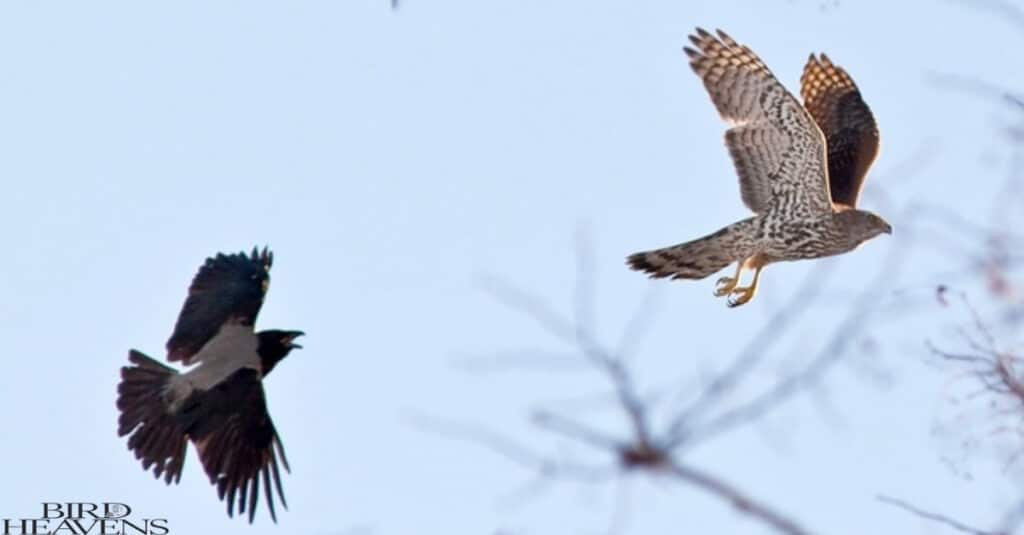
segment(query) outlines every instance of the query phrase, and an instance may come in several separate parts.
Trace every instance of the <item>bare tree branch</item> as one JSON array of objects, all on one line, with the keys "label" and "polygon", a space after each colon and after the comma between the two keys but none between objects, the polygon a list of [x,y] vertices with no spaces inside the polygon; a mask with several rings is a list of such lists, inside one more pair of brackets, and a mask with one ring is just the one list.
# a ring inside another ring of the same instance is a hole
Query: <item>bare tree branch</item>
[{"label": "bare tree branch", "polygon": [[[619,357],[609,351],[593,338],[592,334],[583,326],[568,320],[557,313],[541,299],[496,281],[492,280],[488,287],[491,293],[501,302],[514,309],[519,310],[534,318],[539,325],[552,335],[568,343],[575,343],[585,358],[607,375],[614,387],[622,408],[628,416],[635,434],[643,442],[651,442],[646,421],[646,410],[636,391],[628,369],[623,365]],[[582,290],[577,289],[577,317],[587,317],[588,312],[580,310],[582,298],[578,295]],[[578,267],[578,275],[585,269]]]},{"label": "bare tree branch", "polygon": [[1009,531],[987,531],[971,527],[947,516],[923,510],[904,501],[891,497],[883,495],[878,495],[877,499],[881,502],[904,510],[927,520],[943,524],[958,531],[972,535],[1010,535]]},{"label": "bare tree branch", "polygon": [[475,443],[511,461],[535,472],[541,477],[546,478],[560,477],[587,483],[599,483],[606,482],[617,473],[617,466],[592,466],[566,460],[557,460],[534,451],[515,440],[482,426],[452,422],[416,413],[411,420],[414,425],[422,430],[453,439]]},{"label": "bare tree branch", "polygon": [[978,9],[986,10],[998,15],[1000,19],[1005,20],[1023,30],[1024,30],[1024,13],[1018,5],[1006,0],[957,0],[957,2]]},{"label": "bare tree branch", "polygon": [[969,94],[989,99],[994,98],[1001,100],[1003,104],[1007,104],[1019,110],[1024,110],[1024,98],[1004,88],[992,83],[972,77],[955,74],[943,73],[932,73],[927,76],[931,82],[937,86],[960,91]]},{"label": "bare tree branch", "polygon": [[687,466],[677,463],[672,463],[668,468],[670,473],[688,483],[696,486],[727,501],[741,512],[757,519],[769,525],[779,532],[789,535],[811,535],[808,531],[792,520],[757,501],[725,482],[708,474]]},{"label": "bare tree branch", "polygon": [[874,279],[867,284],[844,319],[836,328],[828,343],[818,352],[817,356],[798,373],[792,375],[743,405],[728,411],[696,429],[693,434],[693,439],[703,441],[721,433],[758,419],[806,388],[819,382],[824,374],[847,353],[849,347],[870,323],[869,318],[878,307],[884,292],[889,291],[885,282],[897,276],[899,268],[903,265],[905,256],[909,253],[909,247],[893,247],[886,261]]},{"label": "bare tree branch", "polygon": [[689,425],[698,419],[730,393],[743,379],[754,370],[760,361],[769,355],[771,346],[782,338],[781,333],[785,332],[801,314],[810,308],[806,305],[816,298],[828,277],[834,269],[834,263],[827,262],[818,265],[807,278],[787,303],[774,314],[746,345],[728,368],[716,376],[693,404],[679,412],[672,420],[668,428],[666,438],[666,446],[671,449],[680,445],[689,437]]},{"label": "bare tree branch", "polygon": [[[761,521],[787,535],[809,533],[795,522],[711,475],[672,460],[667,433],[655,433],[648,418],[652,403],[640,395],[625,360],[626,351],[638,340],[650,317],[641,311],[630,320],[616,350],[610,350],[594,336],[593,284],[589,267],[590,250],[586,243],[578,238],[576,280],[573,298],[573,319],[565,317],[542,299],[493,278],[487,279],[485,289],[501,303],[532,318],[544,331],[560,341],[575,347],[584,362],[600,373],[614,389],[617,406],[627,417],[628,433],[618,437],[553,411],[542,409],[534,412],[532,422],[544,431],[585,444],[612,457],[620,473],[633,470],[647,470],[657,473],[670,472],[678,478],[728,501],[741,512]],[[449,437],[478,443],[549,479],[567,474],[567,479],[583,479],[589,481],[608,476],[607,470],[556,461],[549,456],[540,455],[502,435],[471,426],[440,425],[436,421],[427,426],[421,425]],[[769,327],[765,328],[727,372],[704,394],[706,400],[698,403],[698,408],[717,400],[724,391],[733,388],[749,374],[749,368],[764,358],[764,351],[795,318],[820,290],[824,274],[833,268],[818,268],[815,278],[809,281]]]}]

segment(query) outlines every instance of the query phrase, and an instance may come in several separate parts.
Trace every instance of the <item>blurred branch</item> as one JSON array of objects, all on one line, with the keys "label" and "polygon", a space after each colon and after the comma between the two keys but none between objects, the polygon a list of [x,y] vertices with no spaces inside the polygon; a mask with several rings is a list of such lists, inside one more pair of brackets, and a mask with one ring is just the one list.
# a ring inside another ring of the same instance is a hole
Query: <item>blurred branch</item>
[{"label": "blurred branch", "polygon": [[540,411],[534,414],[533,421],[537,426],[550,432],[564,436],[606,451],[616,451],[625,447],[621,442],[605,434],[592,429],[571,419],[563,417],[554,412]]},{"label": "blurred branch", "polygon": [[1015,369],[1015,365],[1023,359],[999,348],[995,337],[983,320],[978,312],[963,293],[958,293],[960,300],[970,313],[973,329],[981,338],[980,342],[969,332],[961,330],[959,334],[968,348],[968,352],[954,352],[941,349],[928,340],[926,345],[932,354],[944,360],[967,366],[969,377],[974,377],[985,391],[999,398],[1011,400],[1024,411],[1024,384]]},{"label": "blurred branch", "polygon": [[[636,392],[629,371],[620,361],[618,356],[610,352],[594,339],[586,328],[561,316],[542,300],[526,293],[492,279],[485,288],[500,302],[533,318],[544,330],[563,341],[575,344],[586,359],[609,379],[614,387],[622,408],[628,416],[635,434],[645,443],[650,440],[647,428],[645,408]],[[577,317],[585,317],[586,313],[577,306]]]},{"label": "blurred branch", "polygon": [[[577,240],[576,282],[573,295],[573,318],[565,317],[543,299],[494,278],[485,279],[485,289],[500,303],[533,319],[542,330],[557,339],[576,348],[582,360],[599,373],[613,387],[618,409],[627,417],[628,433],[617,436],[597,430],[588,424],[550,410],[539,410],[533,413],[532,423],[546,432],[581,443],[612,456],[619,471],[648,470],[654,473],[671,473],[677,478],[727,501],[741,512],[765,523],[781,533],[803,535],[809,533],[797,523],[713,476],[682,463],[673,456],[699,422],[718,411],[719,415],[700,428],[702,438],[706,439],[760,417],[823,377],[828,368],[840,358],[869,324],[868,317],[877,308],[889,286],[885,282],[896,276],[898,267],[907,251],[906,247],[894,247],[878,276],[870,282],[855,303],[855,307],[837,327],[835,335],[803,369],[739,407],[723,411],[721,406],[730,393],[750,378],[757,367],[772,354],[771,350],[818,298],[826,280],[835,268],[835,262],[826,262],[817,267],[790,299],[744,347],[730,365],[718,375],[692,404],[671,418],[660,430],[653,427],[649,415],[656,403],[641,395],[626,360],[626,352],[641,336],[650,317],[641,310],[630,320],[616,350],[608,349],[594,334],[593,282],[589,268],[590,251],[582,240]],[[507,438],[475,428],[440,429],[444,435],[481,444],[546,476],[561,474],[559,463],[527,450]],[[594,473],[576,466],[572,471],[574,475]]]},{"label": "blurred branch", "polygon": [[845,317],[835,329],[829,340],[810,363],[799,372],[779,382],[772,388],[755,397],[750,401],[724,413],[699,428],[693,435],[695,440],[703,440],[751,422],[763,416],[808,387],[819,382],[827,371],[845,355],[849,347],[870,323],[869,318],[878,307],[887,288],[886,281],[895,278],[910,248],[894,246],[874,279],[867,284]]},{"label": "blurred branch", "polygon": [[881,502],[902,509],[924,519],[942,524],[958,531],[972,535],[1011,535],[1006,531],[986,531],[971,527],[964,524],[949,517],[939,514],[926,511],[901,500],[891,497],[883,495],[878,495],[877,499]]},{"label": "blurred branch", "polygon": [[1021,29],[1024,30],[1024,13],[1018,5],[1006,0],[955,0],[959,3],[969,6],[973,8],[992,12],[1000,18],[1007,21]]},{"label": "blurred branch", "polygon": [[[532,319],[545,333],[573,348],[580,362],[597,373],[614,389],[615,409],[625,416],[627,429],[618,433],[599,430],[590,423],[547,408],[532,412],[532,423],[546,433],[581,444],[612,458],[612,471],[619,474],[643,469],[653,474],[671,474],[676,478],[727,501],[742,513],[788,535],[809,533],[798,523],[721,480],[681,462],[682,446],[715,438],[728,431],[755,421],[820,381],[872,325],[871,316],[883,306],[918,231],[908,224],[901,244],[892,245],[876,276],[861,289],[827,341],[809,361],[799,363],[800,368],[739,405],[728,406],[734,393],[752,381],[767,360],[779,354],[775,348],[822,297],[823,291],[838,262],[819,262],[792,295],[746,343],[725,368],[717,373],[690,403],[681,409],[670,407],[667,419],[650,417],[664,397],[643,396],[634,377],[630,357],[651,322],[650,308],[658,293],[651,289],[613,347],[606,346],[596,334],[595,297],[591,247],[584,234],[577,234],[571,315],[564,315],[544,299],[492,276],[484,279],[484,289],[501,304]],[[476,442],[546,476],[560,474],[560,463],[531,451],[501,435],[474,428],[438,429],[434,430],[453,438]],[[570,463],[573,475],[596,473]],[[876,193],[890,208],[893,202],[882,192]],[[925,158],[930,152],[920,151],[913,158]],[[903,209],[901,217],[909,218],[911,211]],[[889,309],[887,318],[901,312]],[[557,363],[566,364],[567,360],[559,357]],[[597,473],[608,475],[603,466]],[[535,359],[529,362],[539,364],[544,361]]]},{"label": "blurred branch", "polygon": [[782,338],[782,334],[809,308],[807,304],[816,298],[828,277],[834,269],[834,263],[824,262],[815,267],[811,274],[806,277],[803,283],[786,304],[779,309],[746,345],[729,367],[714,378],[695,402],[674,417],[668,427],[666,443],[666,447],[670,449],[677,447],[689,437],[688,425],[698,419],[736,387],[742,379],[752,372],[759,362],[769,354],[769,349]]},{"label": "blurred branch", "polygon": [[758,502],[721,480],[691,467],[676,463],[672,463],[668,469],[670,473],[684,481],[700,488],[729,502],[738,510],[759,520],[773,527],[776,531],[790,535],[809,535],[810,533],[789,518]]},{"label": "blurred branch", "polygon": [[446,421],[421,414],[413,415],[412,423],[422,430],[452,439],[466,441],[477,444],[501,456],[534,472],[539,476],[545,478],[564,478],[589,483],[598,483],[607,481],[614,473],[614,468],[587,465],[581,463],[555,459],[536,452],[513,439],[482,426]]},{"label": "blurred branch", "polygon": [[995,98],[1012,107],[1019,110],[1024,110],[1024,98],[1011,91],[989,82],[973,77],[956,74],[944,73],[930,73],[927,79],[937,86],[962,92],[968,94],[985,98]]},{"label": "blurred branch", "polygon": [[[982,433],[986,441],[994,443],[999,435],[1009,435],[1015,443],[1010,448],[1011,454],[1005,464],[1007,468],[1018,460],[1024,441],[1024,385],[1019,367],[1024,359],[999,344],[996,334],[964,292],[960,291],[953,294],[961,306],[966,309],[970,319],[969,326],[955,330],[966,349],[951,351],[940,348],[930,341],[925,343],[932,355],[959,368],[957,378],[959,382],[967,381],[961,394],[953,398],[953,405],[965,413],[972,407],[983,411],[982,424],[988,429]],[[897,500],[888,499],[888,502],[927,518],[942,522],[966,533],[986,535],[1009,535],[1021,519],[1022,506],[1018,506],[1006,516],[1001,530],[986,531],[970,528],[946,517],[921,511]],[[968,420],[957,417],[955,427],[959,434],[971,434]],[[948,289],[944,289],[940,302],[949,307]]]}]

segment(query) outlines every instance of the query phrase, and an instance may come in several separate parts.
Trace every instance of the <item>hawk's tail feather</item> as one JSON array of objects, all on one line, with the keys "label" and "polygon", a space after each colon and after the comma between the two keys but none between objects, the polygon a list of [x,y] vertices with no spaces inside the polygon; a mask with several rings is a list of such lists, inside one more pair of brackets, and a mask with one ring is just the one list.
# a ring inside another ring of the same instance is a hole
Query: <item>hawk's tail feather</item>
[{"label": "hawk's tail feather", "polygon": [[187,438],[181,426],[167,409],[164,393],[170,379],[178,372],[134,350],[130,350],[129,359],[134,365],[122,367],[121,372],[122,379],[118,386],[117,406],[120,412],[118,431],[119,436],[129,435],[128,447],[142,463],[144,470],[153,466],[154,477],[160,478],[162,474],[166,483],[177,483],[180,479],[186,452]]},{"label": "hawk's tail feather", "polygon": [[627,263],[631,269],[647,273],[652,278],[691,279],[702,279],[724,268],[733,262],[741,261],[750,256],[752,252],[752,241],[747,238],[750,218],[726,227],[712,234],[684,243],[660,249],[632,254],[627,259]]}]

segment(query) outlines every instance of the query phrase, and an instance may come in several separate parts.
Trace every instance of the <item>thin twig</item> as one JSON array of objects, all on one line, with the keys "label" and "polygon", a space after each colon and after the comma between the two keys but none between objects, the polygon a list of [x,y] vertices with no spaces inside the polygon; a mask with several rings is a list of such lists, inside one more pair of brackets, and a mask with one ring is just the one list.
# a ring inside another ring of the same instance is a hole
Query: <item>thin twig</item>
[{"label": "thin twig", "polygon": [[502,434],[478,425],[451,422],[421,414],[413,414],[412,424],[423,430],[448,438],[476,443],[515,463],[534,471],[543,478],[560,477],[590,483],[606,482],[616,471],[611,467],[591,466],[578,463],[552,459],[533,451],[521,443]]},{"label": "thin twig", "polygon": [[742,513],[756,518],[769,525],[779,532],[789,535],[811,535],[808,531],[792,520],[748,496],[729,484],[715,477],[688,466],[673,462],[669,467],[669,472],[679,478],[727,501]]},{"label": "thin twig", "polygon": [[904,501],[891,497],[883,495],[878,495],[877,499],[881,502],[904,510],[922,518],[935,522],[943,524],[958,531],[972,535],[1009,535],[1009,532],[995,531],[987,531],[971,527],[947,516],[923,510]]},{"label": "thin twig", "polygon": [[909,251],[909,247],[894,246],[875,278],[867,285],[846,317],[836,329],[829,341],[800,373],[793,375],[741,406],[726,412],[693,432],[693,439],[702,441],[738,426],[758,419],[812,384],[816,384],[829,368],[840,360],[850,345],[869,323],[868,318],[878,307],[882,296],[889,288],[884,282],[896,276],[905,256]]},{"label": "thin twig", "polygon": [[533,421],[537,426],[549,431],[587,444],[604,451],[616,451],[623,446],[622,442],[607,435],[594,430],[585,425],[551,412],[541,411],[534,414]]},{"label": "thin twig", "polygon": [[[585,358],[608,376],[614,386],[622,408],[628,416],[635,435],[644,443],[650,442],[645,406],[637,393],[630,373],[618,357],[609,351],[595,339],[590,331],[558,314],[544,300],[491,278],[486,288],[501,302],[530,316],[545,330],[557,338],[577,346]],[[589,312],[580,309],[587,301],[577,295],[577,319],[589,316]],[[581,267],[578,274],[586,269]]]},{"label": "thin twig", "polygon": [[1009,22],[1021,29],[1024,29],[1024,12],[1016,5],[1006,0],[974,0],[970,1],[962,0],[958,2],[967,5],[973,8],[991,11],[1001,19]]},{"label": "thin twig", "polygon": [[932,83],[938,86],[957,90],[986,98],[997,98],[1018,109],[1024,109],[1024,99],[997,85],[975,78],[961,75],[944,73],[930,73],[929,78]]},{"label": "thin twig", "polygon": [[803,283],[786,304],[778,310],[750,340],[728,368],[717,375],[690,406],[680,411],[671,421],[666,433],[666,444],[669,449],[679,445],[688,438],[688,427],[725,397],[770,353],[769,348],[783,337],[780,334],[786,331],[802,313],[809,309],[807,303],[813,301],[820,292],[824,282],[834,270],[834,262],[825,262],[818,265],[805,279]]}]

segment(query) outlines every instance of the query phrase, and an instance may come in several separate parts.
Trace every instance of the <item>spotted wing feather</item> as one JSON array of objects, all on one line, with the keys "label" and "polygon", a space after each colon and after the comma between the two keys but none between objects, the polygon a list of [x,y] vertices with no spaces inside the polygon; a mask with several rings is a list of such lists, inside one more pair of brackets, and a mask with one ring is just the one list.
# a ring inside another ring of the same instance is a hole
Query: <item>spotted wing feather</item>
[{"label": "spotted wing feather", "polygon": [[785,202],[787,210],[807,212],[831,212],[831,205],[826,174],[825,141],[817,125],[800,104],[775,77],[758,56],[720,30],[714,35],[700,28],[689,38],[696,48],[685,48],[692,69],[700,77],[722,118],[733,126],[725,134],[726,143],[740,179],[741,195],[744,202],[753,212],[766,213],[774,203]]},{"label": "spotted wing feather", "polygon": [[811,54],[801,77],[801,92],[806,108],[823,132],[827,140],[829,177],[832,200],[840,204],[855,206],[867,172],[877,155],[879,148],[879,131],[873,115],[852,79],[844,69],[833,64],[825,54],[818,56]]}]

